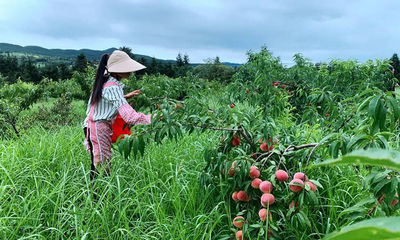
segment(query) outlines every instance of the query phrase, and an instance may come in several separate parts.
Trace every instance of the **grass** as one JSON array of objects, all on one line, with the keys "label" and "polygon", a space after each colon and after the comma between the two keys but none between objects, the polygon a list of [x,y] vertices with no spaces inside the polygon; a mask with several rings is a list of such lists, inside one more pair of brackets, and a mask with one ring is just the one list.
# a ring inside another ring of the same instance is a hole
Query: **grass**
[{"label": "grass", "polygon": [[[85,115],[86,103],[82,101],[72,101],[72,110],[77,118],[74,126],[56,127],[48,131],[41,127],[25,128],[21,138],[0,141],[0,239],[228,239],[235,234],[231,223],[232,219],[240,210],[230,199],[231,192],[227,182],[220,181],[218,190],[211,185],[204,189],[199,183],[199,174],[203,171],[205,163],[202,153],[205,148],[218,144],[219,138],[216,132],[207,132],[200,134],[185,135],[176,142],[167,140],[159,145],[152,143],[146,147],[145,156],[135,159],[125,160],[114,150],[112,173],[110,177],[100,176],[93,185],[89,179],[90,157],[82,145],[83,135],[80,124]],[[302,208],[310,225],[305,224],[297,217],[285,216],[287,212],[274,215],[274,222],[283,221],[284,227],[279,232],[284,239],[310,239],[321,238],[326,234],[354,222],[356,216],[364,217],[365,214],[356,212],[341,216],[342,211],[371,196],[369,192],[361,187],[363,179],[370,171],[360,166],[359,172],[355,172],[354,166],[313,169],[306,172],[309,177],[320,182],[324,188],[319,189],[319,205]],[[324,136],[324,132],[311,126],[306,126],[293,131],[297,139],[308,137],[306,141],[318,142]],[[202,99],[211,108],[227,108],[217,96]],[[22,112],[22,116],[31,116],[40,105],[51,106],[55,100],[35,104],[31,109]],[[247,103],[237,103],[234,110],[245,111],[251,116],[257,116]],[[326,151],[321,148],[314,154],[320,158],[326,156]],[[304,153],[299,152],[294,160],[304,159]],[[254,213],[252,224],[257,222],[258,216]],[[299,169],[303,168],[304,161],[298,161]],[[221,196],[225,196],[225,201],[217,201]],[[99,200],[92,200],[95,192]]]},{"label": "grass", "polygon": [[[64,127],[58,130],[48,131],[38,128],[31,129],[23,138],[0,143],[0,239],[183,239],[216,239],[220,233],[217,231],[227,224],[223,222],[224,205],[213,201],[214,197],[212,190],[204,190],[198,183],[198,172],[203,169],[202,152],[204,147],[215,144],[216,138],[212,138],[210,133],[200,135],[194,134],[185,136],[177,142],[166,141],[161,145],[149,145],[144,156],[137,159],[126,160],[114,153],[112,173],[110,177],[100,176],[93,187],[89,179],[90,157],[82,145],[83,135],[80,127]],[[97,191],[98,201],[93,200],[93,191]]]}]

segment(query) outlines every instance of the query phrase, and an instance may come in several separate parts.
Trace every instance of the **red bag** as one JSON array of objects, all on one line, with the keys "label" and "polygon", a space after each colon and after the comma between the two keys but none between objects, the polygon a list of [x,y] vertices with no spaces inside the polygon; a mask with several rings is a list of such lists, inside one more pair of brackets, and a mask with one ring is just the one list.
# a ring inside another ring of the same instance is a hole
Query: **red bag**
[{"label": "red bag", "polygon": [[[120,135],[122,135],[126,134],[131,135],[131,131],[129,129],[129,125],[126,125],[124,129],[124,126],[126,123],[119,114],[118,115],[112,127],[113,133],[112,139],[112,143],[115,143],[117,139]],[[125,137],[121,137],[121,139],[123,138]]]}]

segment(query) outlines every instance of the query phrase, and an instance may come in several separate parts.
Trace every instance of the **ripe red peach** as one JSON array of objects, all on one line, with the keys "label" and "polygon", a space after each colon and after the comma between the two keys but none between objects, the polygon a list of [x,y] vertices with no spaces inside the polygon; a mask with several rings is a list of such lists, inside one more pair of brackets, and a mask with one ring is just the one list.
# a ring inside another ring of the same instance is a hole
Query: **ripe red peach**
[{"label": "ripe red peach", "polygon": [[289,205],[289,209],[291,209],[295,207],[298,208],[299,204],[297,203],[299,202],[291,201]]},{"label": "ripe red peach", "polygon": [[264,193],[261,198],[261,203],[263,207],[268,207],[266,206],[271,205],[273,204],[275,200],[274,195],[273,195],[269,193]]},{"label": "ripe red peach", "polygon": [[297,172],[296,174],[295,172],[294,179],[299,179],[303,181],[308,181],[308,180],[307,176],[303,173],[301,172]]},{"label": "ripe red peach", "polygon": [[306,181],[305,184],[306,184],[311,188],[309,189],[314,192],[318,189],[317,188],[314,183],[310,182],[311,181]]},{"label": "ripe red peach", "polygon": [[232,168],[231,167],[228,171],[228,175],[232,177],[236,174],[236,170]]},{"label": "ripe red peach", "polygon": [[236,232],[236,239],[239,240],[244,240],[243,235],[241,230],[240,230]]},{"label": "ripe red peach", "polygon": [[249,198],[246,192],[242,190],[241,192],[240,190],[237,194],[237,197],[239,201],[248,201],[249,199]]},{"label": "ripe red peach", "polygon": [[237,198],[237,192],[235,192],[237,191],[233,192],[232,197],[233,200],[237,202],[238,201],[240,200]]},{"label": "ripe red peach", "polygon": [[262,180],[258,178],[256,178],[251,182],[251,186],[254,188],[259,188],[259,186],[262,182]]},{"label": "ripe red peach", "polygon": [[238,216],[234,218],[233,221],[233,225],[238,228],[242,228],[245,220],[244,217],[240,216]]},{"label": "ripe red peach", "polygon": [[260,175],[260,171],[254,168],[250,170],[249,174],[250,178],[258,178]]},{"label": "ripe red peach", "polygon": [[240,143],[240,139],[239,138],[236,138],[232,139],[232,145],[234,146],[238,146]]},{"label": "ripe red peach", "polygon": [[260,190],[264,193],[270,193],[272,191],[273,187],[272,183],[268,181],[265,181],[261,182],[259,186]]},{"label": "ripe red peach", "polygon": [[268,147],[267,143],[263,143],[260,145],[260,149],[265,152],[268,151],[269,148]]},{"label": "ripe red peach", "polygon": [[266,219],[267,213],[267,209],[263,208],[260,210],[259,211],[259,216],[261,221],[265,221]]},{"label": "ripe red peach", "polygon": [[288,178],[289,177],[287,172],[283,170],[278,170],[275,172],[275,176],[278,181],[283,182],[287,180]]},{"label": "ripe red peach", "polygon": [[[296,178],[294,179],[290,182],[289,188],[294,192],[297,192],[301,191],[304,187],[304,182],[301,180]],[[294,184],[296,183],[301,185],[302,186],[296,185]]]}]

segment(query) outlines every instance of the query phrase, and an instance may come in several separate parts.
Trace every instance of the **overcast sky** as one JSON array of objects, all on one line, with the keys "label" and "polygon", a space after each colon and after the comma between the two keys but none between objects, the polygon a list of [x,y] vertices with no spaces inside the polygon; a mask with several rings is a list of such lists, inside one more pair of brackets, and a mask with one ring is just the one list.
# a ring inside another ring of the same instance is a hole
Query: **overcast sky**
[{"label": "overcast sky", "polygon": [[319,0],[229,0],[114,0],[0,0],[0,42],[24,45],[37,45],[48,48],[75,49],[89,48],[101,50],[113,47],[129,46],[136,53],[164,59],[175,59],[178,52],[189,54],[191,62],[202,62],[206,58],[219,56],[222,61],[242,63],[246,61],[247,50],[258,51],[264,44],[276,56],[280,56],[283,63],[291,64],[294,53],[301,53],[315,62],[328,61],[333,58],[365,60],[379,58],[390,58],[394,52],[400,53],[400,0],[333,0],[329,1]]}]

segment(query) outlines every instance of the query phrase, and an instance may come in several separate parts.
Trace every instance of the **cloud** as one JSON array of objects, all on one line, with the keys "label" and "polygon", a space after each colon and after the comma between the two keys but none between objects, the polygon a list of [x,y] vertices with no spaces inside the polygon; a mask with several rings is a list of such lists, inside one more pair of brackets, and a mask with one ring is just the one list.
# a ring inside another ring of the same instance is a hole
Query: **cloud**
[{"label": "cloud", "polygon": [[[400,36],[398,29],[399,22],[396,9],[400,9],[400,2],[394,0],[380,1],[366,0],[338,1],[296,0],[274,1],[250,1],[233,0],[228,2],[220,0],[211,1],[145,0],[119,0],[111,1],[99,0],[77,1],[67,0],[29,1],[16,0],[0,3],[0,30],[5,34],[0,39],[12,39],[11,35],[29,37],[24,40],[27,44],[48,45],[54,46],[59,42],[58,48],[63,48],[80,46],[87,48],[97,47],[104,48],[126,45],[131,47],[138,53],[167,58],[174,58],[178,52],[187,52],[193,61],[199,62],[209,57],[221,56],[221,60],[242,62],[246,60],[245,52],[249,49],[256,51],[265,44],[276,55],[281,56],[283,61],[291,61],[293,54],[300,52],[314,61],[326,61],[332,58],[357,58],[361,60],[378,57],[388,57],[399,49],[397,42]],[[16,38],[15,43],[23,41]],[[38,41],[46,39],[45,43]]]}]

